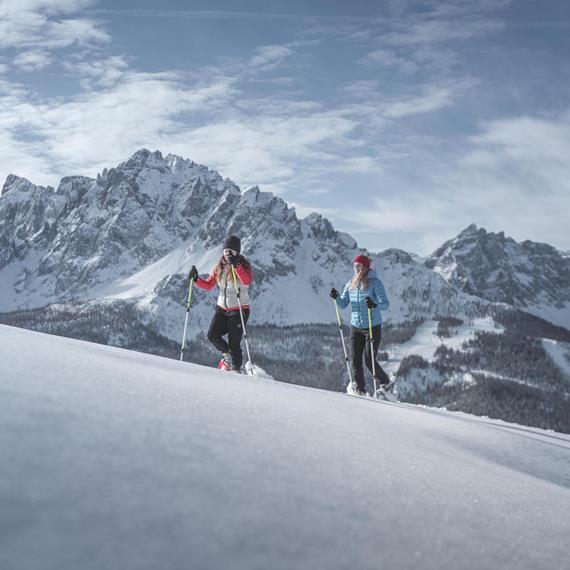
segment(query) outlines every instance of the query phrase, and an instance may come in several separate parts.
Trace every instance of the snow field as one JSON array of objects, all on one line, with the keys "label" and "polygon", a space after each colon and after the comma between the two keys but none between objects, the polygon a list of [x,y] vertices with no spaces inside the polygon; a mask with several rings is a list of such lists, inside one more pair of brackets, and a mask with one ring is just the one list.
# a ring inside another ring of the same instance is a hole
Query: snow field
[{"label": "snow field", "polygon": [[286,568],[561,569],[569,567],[568,538],[570,531],[570,436],[452,413],[358,398],[235,374],[114,348],[0,326],[0,454],[3,458],[0,481],[0,566],[3,570],[26,569]]}]

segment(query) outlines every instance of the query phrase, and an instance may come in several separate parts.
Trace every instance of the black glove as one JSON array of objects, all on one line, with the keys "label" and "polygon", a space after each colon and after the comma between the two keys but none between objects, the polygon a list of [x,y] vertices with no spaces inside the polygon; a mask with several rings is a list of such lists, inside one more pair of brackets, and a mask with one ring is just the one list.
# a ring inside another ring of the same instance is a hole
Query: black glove
[{"label": "black glove", "polygon": [[190,279],[188,280],[193,280],[195,281],[199,277],[197,268],[193,265],[190,270],[188,278]]},{"label": "black glove", "polygon": [[330,292],[330,297],[335,300],[338,298],[339,294],[339,292],[334,288],[332,288]]},{"label": "black glove", "polygon": [[230,255],[227,257],[227,261],[234,267],[236,267],[239,263],[239,259],[237,255],[236,256],[232,255]]},{"label": "black glove", "polygon": [[371,298],[367,296],[365,299],[366,301],[367,307],[370,309],[377,307],[377,303],[373,302]]}]

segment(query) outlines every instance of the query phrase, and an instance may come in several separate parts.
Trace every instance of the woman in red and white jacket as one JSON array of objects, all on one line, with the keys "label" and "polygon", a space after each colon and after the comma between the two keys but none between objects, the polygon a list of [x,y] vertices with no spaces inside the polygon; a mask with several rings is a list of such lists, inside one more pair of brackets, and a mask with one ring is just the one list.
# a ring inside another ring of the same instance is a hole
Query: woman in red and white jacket
[{"label": "woman in red and white jacket", "polygon": [[[219,294],[214,314],[207,335],[208,340],[222,353],[222,357],[225,362],[233,371],[240,372],[243,360],[241,345],[243,332],[239,309],[240,301],[242,307],[244,323],[247,323],[250,314],[248,288],[253,279],[253,271],[250,263],[241,253],[241,240],[235,236],[230,236],[223,243],[223,254],[209,275],[206,279],[200,278],[196,267],[192,266],[190,276],[198,287],[205,290],[210,290],[219,285]],[[232,274],[232,265],[235,269],[238,283],[237,291]],[[223,337],[228,334],[227,342]]]}]

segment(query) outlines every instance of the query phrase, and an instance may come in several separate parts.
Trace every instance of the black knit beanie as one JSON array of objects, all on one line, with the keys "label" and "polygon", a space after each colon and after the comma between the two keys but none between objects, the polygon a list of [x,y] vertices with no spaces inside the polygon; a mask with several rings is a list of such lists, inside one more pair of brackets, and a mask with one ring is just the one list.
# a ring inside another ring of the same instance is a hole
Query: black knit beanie
[{"label": "black knit beanie", "polygon": [[223,244],[223,249],[230,249],[235,251],[239,254],[241,250],[241,242],[239,238],[235,236],[231,236],[227,238],[226,238]]}]

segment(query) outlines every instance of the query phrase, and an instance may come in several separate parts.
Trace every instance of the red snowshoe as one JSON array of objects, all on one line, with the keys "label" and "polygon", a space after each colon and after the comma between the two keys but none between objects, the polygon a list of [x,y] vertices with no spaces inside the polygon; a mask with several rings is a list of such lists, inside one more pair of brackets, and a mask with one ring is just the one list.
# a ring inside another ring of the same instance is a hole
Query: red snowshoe
[{"label": "red snowshoe", "polygon": [[223,355],[223,357],[219,360],[218,365],[217,364],[218,369],[226,371],[232,371],[231,358],[229,354],[227,355]]}]

